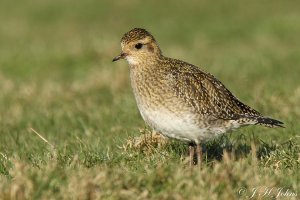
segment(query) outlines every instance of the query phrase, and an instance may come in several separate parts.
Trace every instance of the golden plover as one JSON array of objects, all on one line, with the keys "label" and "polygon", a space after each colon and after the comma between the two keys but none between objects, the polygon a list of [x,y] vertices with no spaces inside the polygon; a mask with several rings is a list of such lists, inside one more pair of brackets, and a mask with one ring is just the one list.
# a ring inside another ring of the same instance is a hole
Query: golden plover
[{"label": "golden plover", "polygon": [[154,38],[146,29],[135,28],[124,34],[121,40],[121,46],[122,50],[121,54],[112,60],[115,61],[122,59],[126,59],[130,66],[130,75],[132,88],[134,93],[138,108],[143,119],[148,125],[165,136],[185,141],[189,144],[190,162],[190,166],[194,165],[193,160],[196,151],[199,166],[201,164],[202,156],[201,142],[213,138],[230,130],[238,128],[242,126],[257,124],[269,127],[282,127],[283,123],[277,120],[262,116],[259,112],[246,105],[239,100],[218,80],[212,75],[191,64],[175,59],[170,58],[163,56],[159,46]]}]

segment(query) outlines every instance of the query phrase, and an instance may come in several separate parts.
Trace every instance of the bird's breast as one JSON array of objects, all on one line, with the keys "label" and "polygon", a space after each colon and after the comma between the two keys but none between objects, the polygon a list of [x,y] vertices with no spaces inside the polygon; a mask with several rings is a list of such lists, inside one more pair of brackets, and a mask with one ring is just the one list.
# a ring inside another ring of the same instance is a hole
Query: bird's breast
[{"label": "bird's breast", "polygon": [[171,84],[167,77],[164,73],[156,73],[150,69],[144,69],[144,70],[136,68],[130,70],[131,85],[139,108],[142,106],[146,109],[151,108],[155,109],[160,107],[164,107],[170,109],[175,105],[178,100],[176,97],[175,93],[172,89]]},{"label": "bird's breast", "polygon": [[167,75],[163,77],[154,75],[150,73],[146,74],[142,72],[138,72],[131,70],[131,83],[132,87],[140,113],[146,123],[156,130],[170,137],[183,137],[182,133],[194,134],[199,131],[196,117],[191,111],[190,107],[186,104],[178,99],[175,93],[170,85]]}]

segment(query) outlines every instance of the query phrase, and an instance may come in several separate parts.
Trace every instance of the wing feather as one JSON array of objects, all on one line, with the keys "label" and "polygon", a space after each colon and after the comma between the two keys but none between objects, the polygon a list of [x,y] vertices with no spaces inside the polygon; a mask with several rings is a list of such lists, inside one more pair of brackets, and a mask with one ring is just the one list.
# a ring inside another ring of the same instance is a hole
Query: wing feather
[{"label": "wing feather", "polygon": [[244,104],[240,101],[218,80],[212,75],[208,73],[201,71],[198,67],[185,63],[186,64],[181,63],[177,66],[173,66],[171,72],[173,77],[175,81],[173,86],[178,96],[188,103],[202,115],[213,116],[217,119],[231,120],[235,120],[247,116],[251,117],[256,116],[262,116],[259,112]]}]

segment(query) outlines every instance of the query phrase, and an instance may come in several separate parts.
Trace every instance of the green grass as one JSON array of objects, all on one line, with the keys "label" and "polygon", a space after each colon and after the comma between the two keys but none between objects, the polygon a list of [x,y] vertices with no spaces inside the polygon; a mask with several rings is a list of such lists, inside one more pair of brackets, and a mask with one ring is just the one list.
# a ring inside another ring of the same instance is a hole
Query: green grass
[{"label": "green grass", "polygon": [[[258,189],[252,199],[278,199],[300,199],[300,145],[300,126],[298,120],[300,116],[300,22],[299,3],[295,1],[221,1],[213,3],[209,1],[192,1],[183,4],[179,1],[75,1],[62,0],[44,1],[31,0],[18,2],[2,1],[0,8],[0,193],[0,199],[250,199],[253,190]],[[204,144],[205,156],[203,169],[190,171],[187,164],[187,146],[177,141],[169,141],[163,144],[150,140],[137,144],[137,140],[147,136],[148,130],[138,112],[130,86],[128,65],[124,62],[112,63],[111,59],[120,52],[120,39],[122,34],[134,27],[146,27],[157,39],[165,55],[190,62],[215,75],[235,94],[244,102],[265,114],[285,122],[286,129],[270,129],[262,127],[247,127]],[[54,145],[54,150],[30,129],[33,128]],[[288,190],[298,195],[284,197],[282,193]],[[273,189],[269,195],[263,195],[266,189]]]}]

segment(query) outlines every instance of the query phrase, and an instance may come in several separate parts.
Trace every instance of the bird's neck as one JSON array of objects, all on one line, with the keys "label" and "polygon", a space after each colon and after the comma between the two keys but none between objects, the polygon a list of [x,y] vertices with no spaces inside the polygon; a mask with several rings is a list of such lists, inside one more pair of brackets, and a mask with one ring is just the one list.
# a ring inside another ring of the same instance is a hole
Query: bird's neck
[{"label": "bird's neck", "polygon": [[154,70],[156,68],[160,67],[160,64],[163,58],[162,54],[157,56],[145,57],[142,59],[136,59],[132,57],[128,57],[127,60],[130,66],[130,68],[135,70],[142,71]]}]

